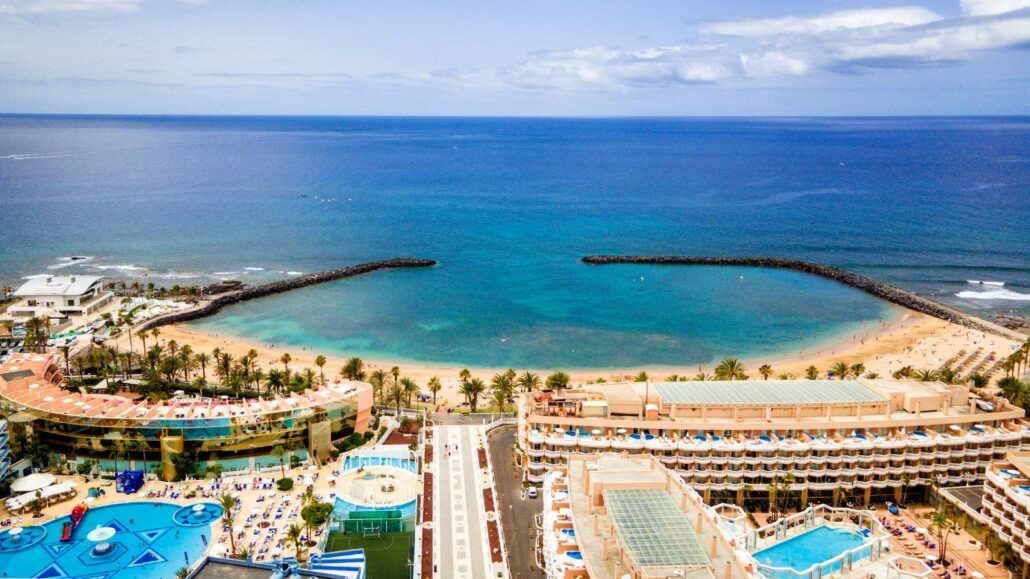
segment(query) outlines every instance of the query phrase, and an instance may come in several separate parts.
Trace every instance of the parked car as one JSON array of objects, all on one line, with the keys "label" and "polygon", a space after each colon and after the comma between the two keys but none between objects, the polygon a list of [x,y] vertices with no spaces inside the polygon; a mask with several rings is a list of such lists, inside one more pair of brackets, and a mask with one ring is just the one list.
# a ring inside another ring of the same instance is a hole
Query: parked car
[{"label": "parked car", "polygon": [[538,497],[538,492],[537,487],[533,486],[532,486],[528,488],[527,493],[527,497],[531,499],[534,499]]}]

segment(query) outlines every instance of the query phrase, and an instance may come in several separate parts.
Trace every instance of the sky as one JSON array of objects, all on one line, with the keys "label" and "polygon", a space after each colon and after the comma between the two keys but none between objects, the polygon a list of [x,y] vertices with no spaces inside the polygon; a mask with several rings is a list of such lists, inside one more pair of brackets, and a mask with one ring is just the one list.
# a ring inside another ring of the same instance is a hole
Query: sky
[{"label": "sky", "polygon": [[542,0],[339,1],[335,0],[0,0],[0,113],[372,115],[650,116],[853,115],[1030,115],[1030,0],[718,0]]}]

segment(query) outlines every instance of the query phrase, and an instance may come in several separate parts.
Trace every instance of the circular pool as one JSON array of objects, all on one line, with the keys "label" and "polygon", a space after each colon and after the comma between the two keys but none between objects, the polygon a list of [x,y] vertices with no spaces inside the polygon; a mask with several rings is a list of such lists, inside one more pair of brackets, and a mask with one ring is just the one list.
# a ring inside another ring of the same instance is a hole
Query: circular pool
[{"label": "circular pool", "polygon": [[17,551],[29,547],[38,543],[44,539],[47,533],[46,529],[41,526],[28,526],[24,527],[15,527],[0,533],[0,552],[6,552]]},{"label": "circular pool", "polygon": [[178,524],[186,526],[197,526],[206,525],[220,518],[223,513],[223,509],[220,505],[212,503],[199,503],[192,505],[188,505],[178,509],[173,516],[173,520]]}]

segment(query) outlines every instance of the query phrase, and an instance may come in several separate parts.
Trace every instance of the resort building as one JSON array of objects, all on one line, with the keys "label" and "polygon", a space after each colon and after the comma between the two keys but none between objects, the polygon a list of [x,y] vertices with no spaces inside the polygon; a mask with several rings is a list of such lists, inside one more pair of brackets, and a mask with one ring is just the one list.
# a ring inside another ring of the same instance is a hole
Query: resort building
[{"label": "resort building", "polygon": [[55,319],[92,314],[112,301],[114,294],[104,290],[102,282],[104,278],[95,276],[47,276],[30,279],[15,291],[14,296],[20,300],[8,308],[7,313],[13,319],[36,317],[44,317]]},{"label": "resort building", "polygon": [[719,524],[720,517],[713,508],[704,504],[701,496],[651,456],[625,457],[613,454],[570,457],[567,467],[554,470],[544,477],[542,557],[549,579],[570,579],[584,577],[599,579],[674,577],[737,579],[756,577],[757,569],[749,554],[737,549],[732,532]]},{"label": "resort building", "polygon": [[225,471],[253,470],[280,464],[270,453],[274,447],[281,446],[328,457],[334,440],[367,430],[372,408],[371,386],[363,382],[338,381],[300,393],[245,400],[218,398],[182,397],[156,402],[104,394],[87,394],[63,389],[58,357],[53,355],[15,354],[0,366],[0,406],[10,415],[17,417],[27,436],[34,436],[71,462],[86,458],[98,460],[103,471],[129,467],[152,472],[159,468],[166,479],[175,477],[176,457],[189,453],[202,465],[219,463]]},{"label": "resort building", "polygon": [[651,454],[704,496],[706,503],[772,502],[778,490],[788,495],[777,502],[803,507],[811,503],[840,504],[845,501],[866,504],[887,500],[900,501],[906,493],[936,482],[945,485],[982,483],[989,465],[1012,451],[1030,450],[1030,425],[1021,410],[1000,399],[983,401],[964,386],[925,382],[858,379],[849,381],[793,380],[599,384],[573,389],[528,393],[519,400],[519,443],[530,482],[541,482],[549,470],[562,466],[569,458],[588,453]]},{"label": "resort building", "polygon": [[982,511],[990,528],[1000,540],[1011,545],[1012,556],[1022,561],[1022,571],[1021,576],[1025,579],[1030,576],[1030,452],[1010,452],[1005,459],[991,466],[987,472],[982,501]]}]

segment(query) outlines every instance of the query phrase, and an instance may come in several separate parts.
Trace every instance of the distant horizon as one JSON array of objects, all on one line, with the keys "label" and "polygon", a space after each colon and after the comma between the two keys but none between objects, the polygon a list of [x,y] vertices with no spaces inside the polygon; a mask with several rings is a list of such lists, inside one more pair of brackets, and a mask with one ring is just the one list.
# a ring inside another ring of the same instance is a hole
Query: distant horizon
[{"label": "distant horizon", "polygon": [[1030,0],[864,0],[844,3],[813,0],[771,0],[717,4],[694,0],[674,3],[609,0],[602,7],[585,0],[557,3],[535,0],[514,4],[449,0],[429,5],[408,0],[386,4],[355,4],[318,0],[288,5],[218,0],[0,0],[0,108],[26,114],[301,116],[538,117],[813,117],[1009,116],[1030,114]]},{"label": "distant horizon", "polygon": [[372,119],[378,118],[417,119],[507,119],[604,120],[634,120],[719,119],[732,120],[763,119],[964,119],[988,118],[995,119],[1013,118],[1030,120],[1030,113],[992,114],[930,114],[864,115],[860,114],[840,115],[700,115],[535,115],[513,114],[509,115],[409,114],[282,114],[263,113],[243,114],[199,113],[49,113],[27,112],[0,112],[0,118],[32,117],[79,118],[265,118],[307,118],[318,119],[349,118]]}]

